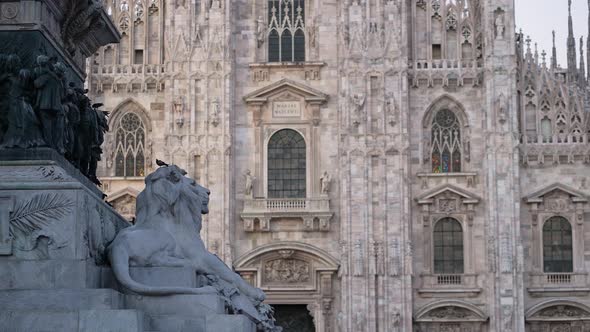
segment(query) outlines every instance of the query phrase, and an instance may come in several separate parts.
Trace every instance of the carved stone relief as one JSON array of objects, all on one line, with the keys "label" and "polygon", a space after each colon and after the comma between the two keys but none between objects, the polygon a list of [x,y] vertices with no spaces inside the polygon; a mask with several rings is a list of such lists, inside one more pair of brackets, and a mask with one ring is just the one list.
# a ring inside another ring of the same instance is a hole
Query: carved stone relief
[{"label": "carved stone relief", "polygon": [[67,237],[67,232],[64,228],[62,220],[70,215],[74,208],[74,201],[64,194],[58,193],[41,193],[33,195],[31,198],[22,197],[16,199],[15,206],[13,211],[10,216],[10,230],[11,236],[14,240],[14,247],[17,257],[19,253],[28,258],[46,259],[49,258],[49,249],[58,249],[67,245],[69,241]]},{"label": "carved stone relief", "polygon": [[113,208],[117,210],[122,216],[129,220],[130,220],[135,216],[136,206],[136,198],[130,195],[125,195],[119,198],[118,198],[111,202]]},{"label": "carved stone relief", "polygon": [[273,283],[277,282],[284,283],[305,283],[310,281],[310,264],[305,261],[297,259],[277,259],[269,261],[264,264],[264,278],[265,282]]},{"label": "carved stone relief", "polygon": [[427,316],[428,317],[440,319],[464,319],[476,316],[470,311],[464,308],[452,306],[448,306],[446,307],[436,308],[428,313]]}]

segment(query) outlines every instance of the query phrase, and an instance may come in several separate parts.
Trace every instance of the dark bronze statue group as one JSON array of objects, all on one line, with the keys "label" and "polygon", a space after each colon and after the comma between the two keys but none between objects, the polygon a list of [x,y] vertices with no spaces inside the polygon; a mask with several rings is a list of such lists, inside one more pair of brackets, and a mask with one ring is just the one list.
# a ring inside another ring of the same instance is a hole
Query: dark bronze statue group
[{"label": "dark bronze statue group", "polygon": [[100,184],[96,175],[97,165],[102,153],[101,146],[104,140],[104,135],[108,128],[108,112],[100,110],[103,104],[93,104],[87,95],[87,91],[71,82],[67,82],[65,65],[55,58],[42,55],[37,57],[36,64],[32,70],[24,68],[18,55],[12,54],[0,54],[0,149],[25,149],[37,147],[49,147],[61,154],[94,183]]}]

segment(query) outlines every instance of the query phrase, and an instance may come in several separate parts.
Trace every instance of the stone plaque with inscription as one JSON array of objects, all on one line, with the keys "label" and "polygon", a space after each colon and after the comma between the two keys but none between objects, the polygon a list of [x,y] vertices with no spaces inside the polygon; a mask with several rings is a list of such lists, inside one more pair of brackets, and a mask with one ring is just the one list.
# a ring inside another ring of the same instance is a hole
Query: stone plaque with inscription
[{"label": "stone plaque with inscription", "polygon": [[301,106],[299,101],[278,101],[273,103],[273,117],[301,117]]}]

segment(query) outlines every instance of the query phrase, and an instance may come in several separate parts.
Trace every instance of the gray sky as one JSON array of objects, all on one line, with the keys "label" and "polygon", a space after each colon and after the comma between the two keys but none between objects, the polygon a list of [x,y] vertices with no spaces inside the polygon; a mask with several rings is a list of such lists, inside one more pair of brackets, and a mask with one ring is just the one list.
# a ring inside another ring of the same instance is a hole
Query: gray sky
[{"label": "gray sky", "polygon": [[[552,30],[556,30],[556,41],[558,62],[562,67],[566,67],[566,48],[568,24],[567,18],[568,6],[568,0],[515,0],[516,10],[516,24],[517,30],[522,29],[525,36],[529,34],[533,42],[538,42],[539,54],[543,48],[548,52],[547,61],[549,63],[552,45]],[[581,35],[584,36],[584,48],[586,48],[586,40],[588,33],[588,0],[572,0],[572,10],[574,33],[576,39],[577,51],[577,61],[579,64],[579,39]]]}]

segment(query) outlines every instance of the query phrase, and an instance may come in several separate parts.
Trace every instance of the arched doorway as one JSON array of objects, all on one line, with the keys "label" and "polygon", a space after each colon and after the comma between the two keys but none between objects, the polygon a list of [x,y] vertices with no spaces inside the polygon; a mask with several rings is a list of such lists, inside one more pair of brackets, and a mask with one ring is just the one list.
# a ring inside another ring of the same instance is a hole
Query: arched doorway
[{"label": "arched doorway", "polygon": [[[304,332],[310,331],[319,332],[332,331],[330,323],[332,319],[332,305],[334,301],[333,286],[333,279],[338,269],[338,262],[330,255],[324,251],[311,245],[297,242],[279,242],[259,247],[240,257],[235,262],[236,270],[246,280],[253,285],[264,290],[267,296],[266,302],[275,307],[277,320],[285,327],[285,332],[291,331]],[[295,321],[293,317],[299,318]]]}]

